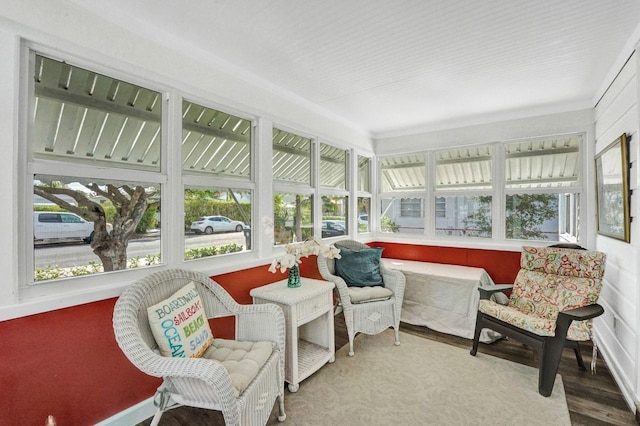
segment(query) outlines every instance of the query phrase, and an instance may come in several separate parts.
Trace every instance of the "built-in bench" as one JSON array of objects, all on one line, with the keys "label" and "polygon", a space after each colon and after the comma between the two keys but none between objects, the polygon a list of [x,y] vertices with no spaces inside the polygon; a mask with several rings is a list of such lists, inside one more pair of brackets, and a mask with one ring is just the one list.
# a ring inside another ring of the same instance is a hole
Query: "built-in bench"
[{"label": "built-in bench", "polygon": [[[388,268],[399,270],[403,272],[406,278],[406,284],[403,304],[401,314],[401,321],[411,324],[424,326],[437,331],[472,339],[475,327],[479,297],[478,287],[487,287],[495,285],[486,271],[482,268],[398,259],[383,258],[382,263]],[[481,342],[492,342],[501,336],[492,330],[487,329],[482,331]]]},{"label": "built-in bench", "polygon": [[[513,283],[520,268],[520,251],[509,251],[382,242],[371,242],[370,246],[383,248],[383,262],[397,264],[389,266],[403,271],[407,277],[407,284],[401,318],[403,322],[426,326],[435,330],[468,338],[473,337],[479,294],[476,287],[487,285]],[[482,335],[483,342],[493,340],[494,336]]]},{"label": "built-in bench", "polygon": [[382,258],[387,258],[427,262],[483,268],[496,284],[512,284],[520,268],[520,259],[521,253],[519,249],[515,251],[480,249],[473,248],[451,247],[383,242],[375,242],[368,243],[369,246],[383,248]]}]

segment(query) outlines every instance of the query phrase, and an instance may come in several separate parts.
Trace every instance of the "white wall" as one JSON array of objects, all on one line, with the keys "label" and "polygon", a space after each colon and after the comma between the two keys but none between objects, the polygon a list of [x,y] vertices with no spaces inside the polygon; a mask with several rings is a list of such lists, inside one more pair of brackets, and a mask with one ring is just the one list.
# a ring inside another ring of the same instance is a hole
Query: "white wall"
[{"label": "white wall", "polygon": [[596,154],[624,133],[631,137],[630,144],[630,188],[633,192],[631,199],[631,244],[618,240],[599,235],[596,236],[596,249],[607,253],[606,273],[600,300],[605,309],[605,314],[595,322],[597,340],[609,366],[628,403],[633,407],[633,403],[640,401],[640,338],[638,331],[640,320],[638,306],[640,306],[638,255],[640,245],[639,206],[640,198],[637,193],[640,176],[638,176],[639,156],[638,144],[640,124],[638,102],[639,95],[638,74],[640,55],[634,53],[604,94],[595,107],[595,122]]}]

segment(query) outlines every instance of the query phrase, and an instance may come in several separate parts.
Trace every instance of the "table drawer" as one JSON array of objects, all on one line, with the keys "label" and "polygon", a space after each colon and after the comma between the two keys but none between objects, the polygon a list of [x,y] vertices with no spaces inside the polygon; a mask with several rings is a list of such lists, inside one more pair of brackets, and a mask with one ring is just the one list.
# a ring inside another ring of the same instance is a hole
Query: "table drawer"
[{"label": "table drawer", "polygon": [[332,292],[328,292],[301,302],[297,305],[297,313],[298,323],[304,322],[306,318],[315,316],[320,313],[324,312],[332,306],[331,293]]}]

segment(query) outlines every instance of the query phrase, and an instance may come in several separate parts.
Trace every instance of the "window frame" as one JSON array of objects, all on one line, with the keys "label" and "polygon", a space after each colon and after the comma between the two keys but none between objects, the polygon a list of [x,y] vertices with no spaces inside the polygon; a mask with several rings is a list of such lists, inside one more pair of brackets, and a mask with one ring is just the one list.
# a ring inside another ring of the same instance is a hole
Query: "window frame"
[{"label": "window frame", "polygon": [[[84,58],[32,42],[22,41],[20,51],[20,70],[19,139],[26,142],[18,145],[18,194],[17,215],[31,218],[33,209],[33,177],[37,175],[48,175],[106,180],[129,181],[159,185],[161,189],[161,202],[164,207],[160,222],[162,230],[160,244],[163,262],[159,265],[35,282],[34,277],[34,247],[29,236],[33,237],[33,220],[26,220],[18,224],[17,235],[27,235],[17,239],[19,258],[14,300],[10,305],[33,301],[49,306],[63,307],[103,299],[113,294],[114,289],[140,278],[158,268],[181,267],[189,262],[189,269],[205,272],[214,267],[224,270],[234,270],[258,258],[255,251],[236,253],[222,256],[186,261],[184,257],[184,233],[181,226],[184,209],[184,188],[189,185],[196,186],[232,187],[236,189],[246,189],[252,192],[252,219],[255,223],[257,207],[255,178],[256,172],[255,148],[257,117],[248,113],[193,94],[187,90],[175,88],[127,71],[128,67],[121,64],[104,64],[99,61]],[[34,157],[34,148],[31,143],[32,123],[30,119],[35,103],[35,93],[33,79],[36,54],[147,89],[157,91],[162,102],[160,152],[159,168],[156,172],[129,167],[105,167]],[[183,170],[181,144],[169,142],[182,139],[182,97],[192,102],[246,119],[251,122],[251,171],[249,180],[191,174]],[[55,300],[53,305],[42,298]],[[73,171],[69,174],[69,164],[73,164]]]},{"label": "window frame", "polygon": [[[579,232],[586,218],[584,179],[586,165],[584,159],[586,149],[586,134],[580,130],[551,136],[526,138],[515,138],[498,142],[471,144],[459,147],[451,146],[397,154],[389,154],[377,156],[378,190],[377,195],[378,215],[381,211],[382,200],[388,198],[409,198],[424,197],[424,217],[425,227],[424,238],[443,244],[452,243],[468,246],[493,246],[497,244],[513,246],[517,244],[545,245],[551,242],[544,240],[519,240],[506,238],[506,221],[505,208],[507,195],[523,193],[539,193],[578,194],[580,206],[577,210],[577,216],[572,219],[577,222],[571,225]],[[546,141],[555,137],[578,137],[579,141],[577,162],[578,176],[575,185],[552,188],[506,188],[505,168],[506,160],[505,150],[508,144],[523,141]],[[491,216],[492,222],[491,238],[457,236],[437,235],[435,230],[436,216],[436,198],[453,196],[492,196]],[[490,147],[492,167],[491,178],[491,188],[471,189],[436,189],[436,152],[462,148],[477,147]],[[382,159],[386,157],[400,157],[412,155],[425,155],[425,191],[382,191]],[[586,235],[565,235],[560,232],[558,238],[581,244]],[[409,234],[393,233],[394,238],[410,240],[417,238]],[[389,233],[382,233],[379,228],[380,223],[378,218],[378,229],[376,234],[383,238]],[[559,221],[562,212],[559,211]]]},{"label": "window frame", "polygon": [[[20,90],[22,103],[20,118],[20,139],[25,142],[20,145],[18,154],[19,186],[18,215],[31,218],[34,210],[33,197],[33,181],[35,175],[48,175],[102,180],[129,181],[161,186],[161,198],[164,203],[166,185],[169,181],[167,172],[168,156],[162,154],[167,152],[169,133],[165,127],[169,116],[167,105],[172,90],[168,87],[136,76],[118,69],[49,48],[36,43],[24,42],[21,47]],[[160,148],[161,152],[158,171],[152,171],[126,167],[83,164],[74,164],[71,171],[69,166],[70,161],[57,161],[46,158],[37,158],[34,154],[34,148],[31,142],[33,129],[31,117],[35,106],[35,86],[33,82],[36,55],[48,58],[151,90],[156,91],[161,95],[162,111]],[[33,220],[25,220],[18,228],[22,237],[18,241],[20,257],[18,276],[18,301],[32,300],[52,295],[71,295],[72,301],[76,294],[92,290],[98,292],[112,283],[114,273],[134,278],[148,273],[153,266],[141,269],[131,269],[58,279],[39,283],[34,280],[34,269]],[[168,248],[166,238],[162,235],[160,244],[163,257]]]},{"label": "window frame", "polygon": [[[352,218],[353,214],[351,190],[353,179],[351,178],[352,162],[353,153],[348,149],[322,139],[317,139],[316,161],[317,167],[312,172],[316,178],[316,195],[314,200],[316,216],[316,220],[314,220],[314,235],[322,237],[322,213],[323,197],[339,197],[346,198],[345,209],[346,207],[346,234],[338,237],[327,237],[322,239],[343,238],[353,234]],[[336,188],[320,185],[320,179],[321,168],[320,166],[322,161],[320,148],[322,144],[344,151],[345,157],[344,167],[345,188]],[[314,163],[312,161],[312,170]]]}]

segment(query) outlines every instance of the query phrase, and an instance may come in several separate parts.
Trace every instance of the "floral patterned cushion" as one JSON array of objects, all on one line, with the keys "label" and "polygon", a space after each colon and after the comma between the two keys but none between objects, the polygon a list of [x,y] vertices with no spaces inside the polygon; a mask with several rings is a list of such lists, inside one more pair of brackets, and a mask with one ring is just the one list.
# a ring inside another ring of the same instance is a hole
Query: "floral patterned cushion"
[{"label": "floral patterned cushion", "polygon": [[[541,336],[553,336],[555,332],[555,322],[559,312],[588,305],[597,302],[601,288],[606,255],[600,252],[551,248],[522,247],[521,268],[516,278],[508,306],[504,306],[488,300],[481,300],[479,307],[481,312]],[[589,340],[591,335],[592,320],[571,323],[568,333],[568,339],[579,341]]]},{"label": "floral patterned cushion", "polygon": [[565,249],[561,248],[545,247],[543,248],[526,246],[522,248],[521,264],[521,268],[524,269],[550,274],[566,276],[583,277],[598,279],[602,279],[604,275],[606,256],[604,253],[593,251]]},{"label": "floral patterned cushion", "polygon": [[[513,307],[502,305],[490,300],[480,300],[479,305],[479,310],[483,313],[491,316],[540,336],[554,336],[555,332],[555,319],[549,319],[525,314]],[[571,340],[580,341],[590,340],[592,325],[592,320],[575,322],[572,322],[567,334],[567,338]]]}]

